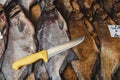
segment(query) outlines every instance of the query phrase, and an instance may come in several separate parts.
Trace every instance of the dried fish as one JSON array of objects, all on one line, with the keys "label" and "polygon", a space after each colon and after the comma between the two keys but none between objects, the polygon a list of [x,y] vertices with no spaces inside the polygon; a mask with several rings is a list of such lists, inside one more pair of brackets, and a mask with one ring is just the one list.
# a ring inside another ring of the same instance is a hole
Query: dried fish
[{"label": "dried fish", "polygon": [[[69,41],[69,39],[66,30],[67,32],[66,24],[64,20],[61,20],[62,18],[60,14],[56,9],[52,3],[53,2],[50,2],[44,1],[45,5],[42,6],[43,11],[42,12],[37,28],[37,37],[39,44],[39,50],[46,49],[50,48],[51,47],[59,45],[65,42]],[[35,70],[34,68],[36,79],[46,80],[50,78],[50,79],[55,80],[61,80],[60,74],[58,73],[62,73],[66,65],[66,61],[67,62],[73,59],[74,59],[73,52],[70,50],[66,50],[68,51],[65,51],[60,54],[56,55],[50,59],[48,63],[44,63],[40,61],[35,64]],[[72,55],[70,58],[69,55]],[[46,65],[46,69],[45,67]]]},{"label": "dried fish", "polygon": [[91,8],[92,4],[93,4],[94,0],[85,0],[84,2],[85,8]]},{"label": "dried fish", "polygon": [[24,10],[24,12],[27,17],[29,17],[29,19],[31,19],[34,25],[36,25],[36,21],[37,23],[41,14],[40,0],[15,0],[17,4],[18,3]]},{"label": "dried fish", "polygon": [[85,27],[85,24],[84,24],[82,19],[78,21],[73,20],[69,20],[69,23],[68,21],[70,35],[72,39],[78,37],[82,35],[85,35],[86,36],[85,40],[82,44],[75,47],[73,49],[78,57],[80,59],[76,61],[72,61],[72,65],[76,74],[77,74],[78,79],[80,80],[84,79],[82,80],[91,80],[92,74],[92,70],[96,68],[94,67],[97,59],[97,57],[99,53],[99,51],[92,36],[90,34]]},{"label": "dried fish", "polygon": [[0,69],[0,80],[6,80],[4,75]]},{"label": "dried fish", "polygon": [[5,13],[2,5],[0,5],[0,59],[3,54],[5,50],[7,41],[7,37],[8,29],[8,25]]},{"label": "dried fish", "polygon": [[[80,6],[78,5],[77,0],[72,0],[71,5],[73,8],[73,10],[70,16],[71,17],[76,20],[82,19],[81,18],[85,15],[82,14],[80,10]],[[73,15],[74,13],[74,17]]]},{"label": "dried fish", "polygon": [[80,8],[83,12],[87,19],[92,22],[93,18],[93,16],[95,13],[95,12],[92,5],[93,5],[95,1],[93,0],[78,0],[78,5],[79,3]]},{"label": "dried fish", "polygon": [[118,24],[120,24],[120,2],[116,3],[115,3],[113,7],[113,16],[112,14],[114,21]]},{"label": "dried fish", "polygon": [[[4,55],[3,57],[3,55],[6,49],[7,41],[7,37],[8,33],[7,35],[8,31],[8,25],[5,13],[3,7],[4,6],[0,4],[0,68],[2,68],[1,67]],[[0,69],[0,80],[5,80],[4,74],[2,73],[1,69]]]},{"label": "dried fish", "polygon": [[[119,53],[120,53],[119,49],[120,45],[119,43],[120,39],[113,37],[112,38],[108,29],[108,25],[114,25],[116,24],[109,16],[105,19],[100,18],[105,14],[98,14],[101,13],[101,11],[99,12],[98,10],[98,13],[97,12],[96,16],[100,16],[96,18],[98,19],[93,22],[93,23],[97,32],[99,39],[101,43],[101,55],[100,53],[101,61],[101,66],[100,64],[101,68],[101,71],[100,71],[102,79],[105,80],[112,80],[112,78],[118,69],[119,65]],[[101,8],[102,12],[104,12],[103,10],[102,10]]]},{"label": "dried fish", "polygon": [[65,19],[67,19],[70,15],[73,10],[73,9],[70,3],[72,1],[70,0],[55,0],[54,3],[56,7],[60,12]]},{"label": "dried fish", "polygon": [[36,47],[34,39],[36,38],[34,38],[35,30],[34,32],[34,27],[31,23],[25,16],[19,5],[15,5],[10,11],[10,19],[9,17],[10,22],[9,37],[8,42],[8,46],[5,53],[2,67],[2,70],[5,76],[6,80],[24,80],[25,76],[31,72],[31,69],[32,65],[28,66],[26,66],[17,71],[13,70],[12,67],[12,63],[17,60],[23,57],[31,54],[35,52],[36,52]]},{"label": "dried fish", "polygon": [[35,0],[17,0],[16,2],[20,5],[25,9],[28,11],[30,10],[30,6],[34,3]]},{"label": "dried fish", "polygon": [[28,80],[35,80],[35,78],[34,73],[32,73],[25,79]]},{"label": "dried fish", "polygon": [[[73,39],[82,35],[86,35],[84,36],[86,37],[83,43],[73,48],[73,49],[75,53],[79,59],[80,60],[74,61],[72,61],[72,66],[75,72],[78,79],[79,80],[91,80],[92,74],[96,72],[93,72],[93,69],[95,69],[95,65],[99,51],[92,36],[91,36],[89,32],[92,32],[93,30],[93,26],[91,25],[88,26],[87,25],[88,29],[87,31],[86,24],[88,24],[88,22],[85,17],[83,17],[79,19],[77,19],[74,17],[72,16],[75,16],[79,14],[81,14],[80,10],[79,13],[71,14],[71,15],[68,20],[67,23],[68,21],[68,25],[71,39]],[[74,6],[73,8],[75,8]]]},{"label": "dried fish", "polygon": [[101,6],[105,11],[106,12],[109,14],[113,13],[112,12],[113,6],[116,1],[117,0],[99,0],[99,2]]},{"label": "dried fish", "polygon": [[62,73],[63,77],[63,80],[77,80],[77,77],[72,67],[73,66],[68,65],[66,69],[65,67],[65,70],[63,74]]},{"label": "dried fish", "polygon": [[78,2],[81,8],[84,9],[84,8],[87,9],[91,8],[92,5],[95,0],[78,0]]}]

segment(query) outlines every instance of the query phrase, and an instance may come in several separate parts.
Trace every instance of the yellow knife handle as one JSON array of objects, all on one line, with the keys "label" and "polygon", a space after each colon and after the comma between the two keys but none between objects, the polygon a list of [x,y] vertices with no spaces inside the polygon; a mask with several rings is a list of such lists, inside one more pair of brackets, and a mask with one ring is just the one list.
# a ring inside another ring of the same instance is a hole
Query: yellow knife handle
[{"label": "yellow knife handle", "polygon": [[42,59],[46,62],[48,62],[48,55],[47,50],[42,50],[42,51],[32,54],[28,56],[22,58],[16,61],[12,64],[12,68],[16,70],[18,70],[20,67],[31,64],[41,59]]}]

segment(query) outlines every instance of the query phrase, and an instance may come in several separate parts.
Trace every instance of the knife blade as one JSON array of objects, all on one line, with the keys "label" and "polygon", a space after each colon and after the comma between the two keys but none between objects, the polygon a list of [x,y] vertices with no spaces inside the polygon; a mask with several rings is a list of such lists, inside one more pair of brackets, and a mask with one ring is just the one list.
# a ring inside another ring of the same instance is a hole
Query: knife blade
[{"label": "knife blade", "polygon": [[61,45],[56,46],[47,50],[43,50],[33,54],[27,56],[20,59],[16,61],[12,64],[12,68],[15,70],[18,70],[20,67],[31,64],[41,59],[42,59],[46,62],[48,62],[49,58],[51,58],[51,57],[60,53],[75,46],[83,42],[85,38],[85,36],[82,36],[78,38],[70,41]]}]

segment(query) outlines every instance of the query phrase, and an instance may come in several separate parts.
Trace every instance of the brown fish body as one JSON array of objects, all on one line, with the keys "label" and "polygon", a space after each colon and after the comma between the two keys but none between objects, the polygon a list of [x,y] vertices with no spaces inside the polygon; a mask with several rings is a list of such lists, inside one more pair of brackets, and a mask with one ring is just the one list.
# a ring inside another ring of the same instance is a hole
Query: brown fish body
[{"label": "brown fish body", "polygon": [[87,9],[91,8],[92,5],[95,0],[78,0],[78,2],[82,9],[86,8]]},{"label": "brown fish body", "polygon": [[[108,15],[101,7],[97,2],[93,4],[92,9],[93,10],[89,9],[90,13],[86,13],[88,17],[89,19],[89,17],[94,18],[94,19],[93,23],[99,39],[100,43],[100,48],[99,48],[101,52],[100,54],[101,62],[100,68],[101,66],[100,75],[101,75],[100,79],[107,80],[112,80],[112,78],[116,72],[117,68],[118,70],[119,64],[118,66],[119,60],[117,52],[118,54],[118,52],[117,48],[119,47],[117,43],[118,41],[119,43],[119,39],[114,38],[114,40],[111,36],[110,38],[110,33],[108,29],[108,25],[114,25],[115,23]],[[108,5],[109,11],[110,9],[110,8]],[[105,6],[107,6],[107,5],[108,4],[104,5]],[[111,4],[110,1],[109,3]]]},{"label": "brown fish body", "polygon": [[[95,63],[97,59],[97,57],[99,53],[98,49],[93,38],[89,33],[85,27],[85,25],[84,25],[82,20],[76,21],[72,20],[74,21],[70,20],[72,21],[69,21],[69,29],[71,38],[73,39],[82,35],[85,35],[86,37],[85,41],[80,45],[77,46],[73,48],[73,49],[78,57],[79,57],[79,60],[77,61],[72,61],[72,65],[76,73],[79,80],[83,79],[84,80],[91,80],[92,74],[92,70],[94,69]],[[89,39],[89,43],[88,41]],[[72,23],[73,22],[75,23]]]},{"label": "brown fish body", "polygon": [[105,11],[106,12],[109,14],[113,13],[112,10],[113,12],[113,7],[116,2],[119,2],[119,0],[99,0],[100,5]]},{"label": "brown fish body", "polygon": [[[86,35],[84,36],[86,37],[83,43],[73,48],[73,49],[75,53],[79,59],[76,61],[72,61],[72,66],[74,70],[77,75],[78,80],[91,80],[92,75],[94,75],[91,73],[95,73],[92,71],[96,69],[95,68],[96,61],[98,57],[99,51],[95,43],[94,38],[89,34],[91,33],[88,33],[93,31],[93,25],[92,28],[90,24],[90,26],[88,30],[87,31],[86,24],[88,24],[88,22],[84,16],[80,17],[79,13],[80,14],[82,14],[81,11],[80,12],[77,8],[77,4],[78,5],[76,1],[74,1],[73,8],[73,9],[78,11],[74,11],[77,13],[72,13],[67,22],[68,22],[68,25],[71,39],[77,38],[78,37],[82,35]],[[78,17],[74,17],[77,15],[78,15]],[[81,8],[79,7],[78,7],[79,9]]]},{"label": "brown fish body", "polygon": [[60,12],[65,19],[67,19],[70,15],[73,10],[73,9],[70,3],[72,1],[68,0],[55,0],[54,3],[56,7]]},{"label": "brown fish body", "polygon": [[120,25],[120,2],[116,3],[115,3],[113,7],[113,12],[112,17],[113,15],[113,20],[118,24]]},{"label": "brown fish body", "polygon": [[[100,22],[94,22],[94,24],[96,27],[97,32],[101,43],[101,75],[103,79],[104,80],[108,80],[106,79],[111,80],[112,80],[112,77],[117,70],[119,65],[119,53],[118,55],[119,51],[118,49],[120,44],[118,43],[120,40],[118,39],[115,40],[115,39],[110,38],[110,34],[108,30],[106,22],[102,22],[104,21]],[[102,25],[103,27],[101,27]],[[103,30],[104,27],[104,31]]]},{"label": "brown fish body", "polygon": [[4,57],[2,68],[2,70],[5,76],[6,80],[23,80],[27,74],[31,72],[31,66],[28,67],[26,66],[17,71],[13,70],[12,67],[12,63],[17,60],[23,57],[31,54],[35,52],[36,51],[36,47],[34,39],[34,34],[35,34],[33,25],[31,23],[25,16],[24,14],[18,5],[14,7],[10,13],[10,26],[9,33],[8,46],[6,51]]},{"label": "brown fish body", "polygon": [[108,28],[108,25],[116,25],[116,24],[109,16],[103,17],[101,17],[105,15],[103,14],[108,15],[102,10],[104,9],[99,8],[96,13],[95,19],[93,23],[97,32],[101,45],[101,55],[100,53],[101,61],[101,71],[100,69],[101,76],[103,80],[112,80],[112,79],[114,75],[118,69],[119,65],[119,54],[120,52],[118,48],[120,47],[119,40],[120,42],[120,39],[119,38],[111,37],[110,32]]}]

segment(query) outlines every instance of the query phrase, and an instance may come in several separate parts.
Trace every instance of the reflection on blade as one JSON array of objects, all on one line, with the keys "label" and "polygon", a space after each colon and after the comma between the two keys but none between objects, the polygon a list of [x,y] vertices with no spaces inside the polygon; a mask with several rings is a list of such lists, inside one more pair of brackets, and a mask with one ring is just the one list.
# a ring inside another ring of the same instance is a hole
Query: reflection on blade
[{"label": "reflection on blade", "polygon": [[51,48],[47,50],[48,52],[48,54],[49,58],[57,54],[62,52],[75,46],[79,44],[84,41],[85,37],[86,36],[81,36],[83,37],[80,37],[69,42],[55,47]]}]

